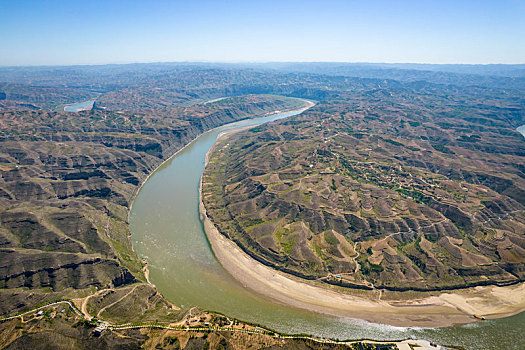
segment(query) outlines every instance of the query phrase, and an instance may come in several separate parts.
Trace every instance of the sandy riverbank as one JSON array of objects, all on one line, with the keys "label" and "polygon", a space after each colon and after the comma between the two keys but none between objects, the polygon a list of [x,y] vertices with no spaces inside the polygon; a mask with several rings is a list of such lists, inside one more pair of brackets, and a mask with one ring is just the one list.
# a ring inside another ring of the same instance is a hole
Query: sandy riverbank
[{"label": "sandy riverbank", "polygon": [[[384,293],[367,293],[334,287],[334,288],[306,281],[270,268],[260,263],[249,256],[233,242],[222,235],[207,216],[202,200],[202,191],[199,207],[205,230],[214,253],[220,263],[226,270],[246,287],[272,300],[289,305],[331,315],[362,319],[371,322],[401,326],[424,327],[442,327],[475,322],[473,315],[483,315],[486,319],[506,317],[525,310],[525,283],[503,287],[492,286],[469,288],[455,291],[422,293],[410,292]],[[239,131],[239,129],[220,134],[218,139]],[[214,145],[205,157],[207,163],[209,154],[214,150]]]}]

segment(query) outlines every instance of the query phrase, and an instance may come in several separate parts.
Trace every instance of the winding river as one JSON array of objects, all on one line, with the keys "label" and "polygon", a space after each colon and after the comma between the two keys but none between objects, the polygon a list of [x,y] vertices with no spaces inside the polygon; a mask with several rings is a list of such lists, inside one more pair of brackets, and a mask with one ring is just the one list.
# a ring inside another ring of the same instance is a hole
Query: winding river
[{"label": "winding river", "polygon": [[205,155],[221,132],[245,126],[253,126],[294,115],[300,112],[289,112],[229,124],[204,133],[161,166],[145,183],[135,200],[130,215],[130,224],[133,245],[139,256],[148,259],[150,268],[150,279],[165,297],[184,308],[194,306],[223,313],[239,319],[257,323],[284,333],[307,333],[319,336],[343,339],[356,339],[367,338],[385,340],[407,339],[411,337],[432,340],[440,344],[460,345],[468,349],[523,349],[525,335],[522,329],[525,324],[525,313],[499,320],[493,320],[457,327],[438,329],[404,328],[368,323],[354,319],[333,317],[274,303],[265,299],[246,289],[225,271],[215,258],[207,240],[199,216],[199,181],[204,168]]}]

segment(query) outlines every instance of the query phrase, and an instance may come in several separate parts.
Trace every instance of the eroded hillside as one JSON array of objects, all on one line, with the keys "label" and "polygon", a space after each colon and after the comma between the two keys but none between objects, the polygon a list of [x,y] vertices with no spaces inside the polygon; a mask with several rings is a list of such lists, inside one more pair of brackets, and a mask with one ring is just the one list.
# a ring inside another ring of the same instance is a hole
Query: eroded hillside
[{"label": "eroded hillside", "polygon": [[[6,314],[64,296],[71,297],[87,295],[99,289],[113,288],[145,281],[142,271],[143,265],[132,249],[128,236],[128,210],[139,184],[164,160],[205,130],[230,122],[279,110],[293,109],[304,106],[304,101],[273,96],[255,96],[251,95],[188,108],[172,108],[166,111],[147,112],[128,114],[106,111],[95,111],[76,113],[37,111],[5,111],[0,117],[0,314]],[[155,302],[150,307],[161,309]],[[168,304],[162,299],[163,308]]]},{"label": "eroded hillside", "polygon": [[267,265],[309,279],[320,279],[328,283],[361,288],[385,288],[395,290],[435,290],[496,283],[514,283],[525,278],[525,139],[514,130],[517,121],[523,120],[523,101],[479,94],[481,89],[446,91],[422,87],[415,89],[378,89],[359,94],[340,94],[338,98],[327,100],[301,115],[243,132],[221,141],[211,155],[203,180],[203,198],[208,214],[220,231],[253,257]]}]

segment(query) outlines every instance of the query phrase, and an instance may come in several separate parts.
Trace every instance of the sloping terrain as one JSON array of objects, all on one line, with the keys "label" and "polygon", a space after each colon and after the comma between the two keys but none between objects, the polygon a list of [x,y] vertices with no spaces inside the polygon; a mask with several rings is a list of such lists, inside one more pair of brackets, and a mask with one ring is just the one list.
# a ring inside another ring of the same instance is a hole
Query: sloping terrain
[{"label": "sloping terrain", "polygon": [[[317,110],[285,122],[251,130],[216,155],[206,173],[205,189],[208,209],[220,230],[264,263],[307,278],[320,278],[327,282],[364,288],[383,285],[392,288],[442,288],[471,284],[518,281],[523,276],[523,141],[513,128],[525,124],[522,75],[515,78],[402,70],[372,70],[331,64],[320,67],[291,64],[290,68],[274,70],[272,65],[237,66],[225,64],[136,64],[99,66],[0,68],[0,315],[10,314],[63,297],[75,298],[90,315],[115,322],[178,320],[181,311],[165,300],[144,278],[143,265],[132,250],[127,222],[128,209],[141,182],[164,160],[205,130],[233,121],[274,111],[301,108],[302,100],[245,94],[275,94],[320,100]],[[0,344],[15,348],[44,347],[71,348],[163,348],[238,347],[248,342],[263,347],[317,348],[331,346],[291,340],[283,344],[273,337],[240,334],[198,333],[149,330],[109,332],[95,339],[74,314],[57,309],[48,315],[1,322]],[[76,113],[50,112],[63,109],[63,104],[95,99],[94,111]],[[421,80],[451,85],[430,84]]]},{"label": "sloping terrain", "polygon": [[[258,332],[253,331],[261,327],[235,322],[236,332],[213,329],[205,330],[195,330],[139,329],[127,329],[107,331],[100,336],[93,336],[94,325],[86,322],[69,309],[62,306],[47,309],[42,315],[31,314],[23,318],[0,323],[0,344],[5,345],[2,349],[102,349],[184,349],[188,350],[213,349],[268,349],[331,349],[338,350],[342,349],[369,350],[377,349],[394,350],[400,348],[396,345],[402,342],[393,342],[379,343],[365,340],[335,343],[330,341],[320,339],[316,341],[306,336],[289,337],[276,337],[272,331]],[[216,327],[223,326],[228,319],[219,315],[211,319],[207,316],[209,321]],[[409,341],[416,347],[421,341]],[[189,317],[191,319],[201,323],[198,317]],[[403,341],[403,345],[408,347],[408,341]],[[243,332],[252,329],[251,333]],[[428,341],[422,343],[428,346]]]},{"label": "sloping terrain", "polygon": [[523,122],[524,101],[480,88],[456,89],[421,84],[416,88],[394,89],[382,88],[360,93],[342,93],[336,98],[324,101],[301,115],[243,132],[221,141],[212,153],[203,178],[203,200],[208,214],[221,233],[233,240],[248,254],[267,265],[307,279],[318,279],[328,283],[357,288],[384,288],[392,290],[439,290],[497,283],[502,284],[525,281],[525,140],[514,128],[517,122]]},{"label": "sloping terrain", "polygon": [[76,113],[37,111],[7,111],[0,114],[0,314],[7,314],[44,301],[66,296],[75,297],[101,289],[113,288],[145,280],[142,272],[143,266],[131,247],[127,222],[128,210],[139,184],[164,160],[205,130],[233,121],[279,110],[295,109],[304,105],[305,101],[271,96],[255,96],[251,95],[188,108],[173,108],[168,111],[152,113],[125,114],[108,111],[95,111]]}]

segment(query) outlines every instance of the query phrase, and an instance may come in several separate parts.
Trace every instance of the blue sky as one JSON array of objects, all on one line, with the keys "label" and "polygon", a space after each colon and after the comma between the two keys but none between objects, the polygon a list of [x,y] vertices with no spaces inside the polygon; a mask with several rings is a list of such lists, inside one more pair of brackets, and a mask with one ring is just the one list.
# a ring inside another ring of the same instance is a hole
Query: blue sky
[{"label": "blue sky", "polygon": [[89,64],[174,61],[325,61],[372,62],[463,63],[525,63],[525,0],[462,1],[436,0],[360,0],[289,0],[201,1],[197,0],[173,1],[151,0],[147,1],[97,0],[76,1],[40,0],[0,0],[0,65],[34,65]]}]

